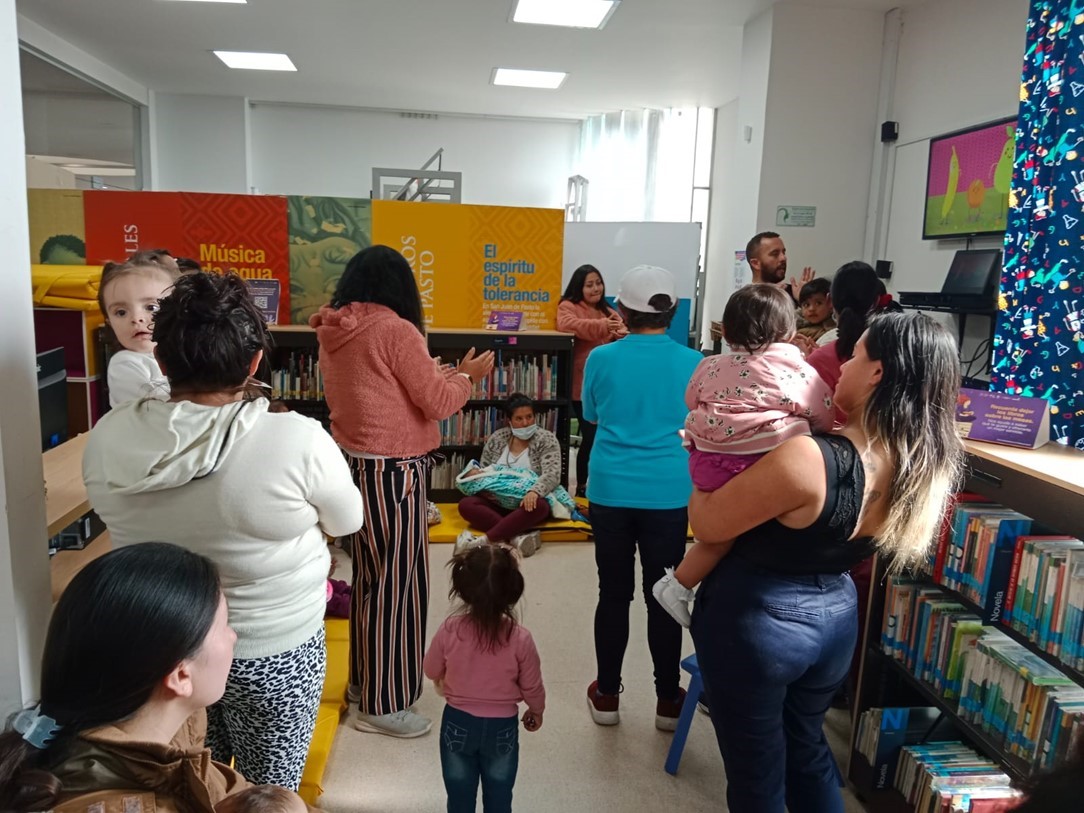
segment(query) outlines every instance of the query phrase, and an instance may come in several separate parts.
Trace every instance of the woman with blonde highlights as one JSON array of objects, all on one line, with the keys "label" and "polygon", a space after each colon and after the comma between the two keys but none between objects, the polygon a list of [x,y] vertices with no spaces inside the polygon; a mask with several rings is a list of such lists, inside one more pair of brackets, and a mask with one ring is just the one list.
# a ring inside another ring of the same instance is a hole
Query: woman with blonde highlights
[{"label": "woman with blonde highlights", "polygon": [[729,809],[752,813],[842,813],[839,773],[822,731],[825,712],[847,674],[857,636],[856,591],[847,570],[879,551],[895,571],[922,557],[930,546],[961,473],[962,447],[952,425],[959,373],[955,342],[949,332],[925,315],[895,313],[873,319],[843,366],[834,398],[849,420],[836,434],[791,438],[713,493],[694,492],[689,505],[690,522],[698,540],[725,546],[729,553],[700,585],[692,617],[692,632],[727,773]]}]

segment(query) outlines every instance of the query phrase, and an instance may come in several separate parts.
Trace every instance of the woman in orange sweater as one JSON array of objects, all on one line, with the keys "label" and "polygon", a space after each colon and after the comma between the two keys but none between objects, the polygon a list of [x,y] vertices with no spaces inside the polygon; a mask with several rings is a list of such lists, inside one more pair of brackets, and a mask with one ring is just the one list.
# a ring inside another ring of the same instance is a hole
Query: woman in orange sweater
[{"label": "woman in orange sweater", "polygon": [[577,453],[576,477],[576,496],[585,496],[588,476],[588,464],[596,430],[595,424],[586,422],[583,417],[581,394],[585,364],[590,351],[596,347],[624,337],[628,332],[620,315],[606,303],[604,281],[598,269],[591,265],[581,265],[573,274],[565,290],[558,308],[557,330],[575,334],[573,354],[573,379],[572,388],[573,408],[578,419],[582,441]]},{"label": "woman in orange sweater", "polygon": [[476,356],[472,347],[456,367],[440,364],[430,357],[425,337],[421,299],[410,266],[401,254],[384,245],[367,247],[348,262],[332,300],[310,319],[320,345],[319,359],[331,421],[331,433],[347,457],[363,499],[366,523],[352,538],[354,570],[351,613],[350,701],[359,703],[356,729],[403,738],[418,737],[430,731],[431,721],[411,711],[422,689],[422,664],[429,585],[426,480],[430,453],[440,445],[439,421],[458,412],[470,397],[473,381],[486,376],[494,366],[492,351]]}]

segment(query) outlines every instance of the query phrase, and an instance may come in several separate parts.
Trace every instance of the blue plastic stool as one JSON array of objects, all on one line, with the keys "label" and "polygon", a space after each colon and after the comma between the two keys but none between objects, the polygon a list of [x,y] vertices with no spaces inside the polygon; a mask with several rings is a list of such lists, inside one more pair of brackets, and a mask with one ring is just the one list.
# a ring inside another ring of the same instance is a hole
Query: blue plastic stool
[{"label": "blue plastic stool", "polygon": [[686,695],[665,764],[665,771],[672,775],[676,775],[688,736],[697,705],[703,690],[703,683],[696,655],[692,654],[681,662],[681,667],[690,674],[690,680]]}]

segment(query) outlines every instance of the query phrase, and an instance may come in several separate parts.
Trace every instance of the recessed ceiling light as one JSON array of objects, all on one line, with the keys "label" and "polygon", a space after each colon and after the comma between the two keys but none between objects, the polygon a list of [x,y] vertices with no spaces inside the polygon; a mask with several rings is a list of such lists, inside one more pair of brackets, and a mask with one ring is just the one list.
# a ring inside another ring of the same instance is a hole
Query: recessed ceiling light
[{"label": "recessed ceiling light", "polygon": [[509,86],[548,89],[556,89],[561,86],[568,74],[565,72],[496,68],[492,77],[492,84],[500,86]]},{"label": "recessed ceiling light", "polygon": [[512,22],[581,28],[602,28],[613,13],[620,0],[517,0],[512,15]]},{"label": "recessed ceiling light", "polygon": [[234,69],[253,70],[286,71],[296,71],[297,69],[288,56],[282,53],[242,52],[216,50],[212,52],[229,67]]},{"label": "recessed ceiling light", "polygon": [[185,1],[190,2],[212,2],[219,3],[242,4],[246,4],[248,0],[172,0],[170,1],[181,2]]}]

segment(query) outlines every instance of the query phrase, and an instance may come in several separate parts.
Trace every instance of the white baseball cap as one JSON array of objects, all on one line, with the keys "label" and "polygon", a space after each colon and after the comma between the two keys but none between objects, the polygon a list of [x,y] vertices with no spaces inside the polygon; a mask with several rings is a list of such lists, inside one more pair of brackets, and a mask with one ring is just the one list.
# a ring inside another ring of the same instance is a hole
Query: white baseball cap
[{"label": "white baseball cap", "polygon": [[[660,267],[645,265],[639,265],[626,272],[620,281],[617,299],[626,309],[644,313],[666,313],[674,307],[678,301],[673,277],[670,272]],[[651,299],[660,294],[666,295],[670,300],[670,307],[662,309],[656,308],[649,304]]]}]

